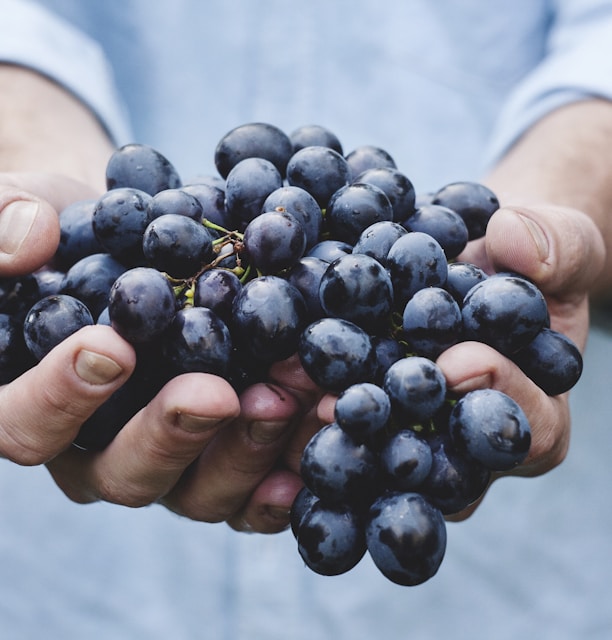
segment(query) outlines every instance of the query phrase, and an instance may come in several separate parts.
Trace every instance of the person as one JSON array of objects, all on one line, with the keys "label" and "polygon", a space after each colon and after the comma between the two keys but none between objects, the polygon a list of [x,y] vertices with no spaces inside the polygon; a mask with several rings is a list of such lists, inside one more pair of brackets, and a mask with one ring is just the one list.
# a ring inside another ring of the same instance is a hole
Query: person
[{"label": "person", "polygon": [[[599,1],[496,3],[429,4],[416,1],[382,11],[374,2],[288,4],[127,2],[94,7],[67,0],[39,2],[4,0],[8,24],[0,46],[3,143],[1,155],[0,268],[4,276],[31,271],[52,257],[58,235],[56,212],[72,201],[101,192],[105,163],[114,146],[130,139],[155,145],[187,176],[208,170],[216,141],[230,128],[245,121],[266,120],[288,129],[317,119],[336,131],[349,149],[367,140],[388,149],[419,190],[428,191],[457,178],[482,176],[506,205],[492,220],[485,243],[475,243],[465,256],[499,270],[514,269],[534,279],[548,297],[552,323],[584,348],[587,339],[589,295],[609,288],[607,209],[612,198],[608,178],[612,84],[607,51],[612,19],[612,3]],[[564,549],[577,525],[566,511],[566,496],[557,490],[567,463],[551,474],[568,453],[571,407],[566,396],[547,398],[505,359],[482,345],[466,343],[447,351],[439,360],[451,387],[460,393],[483,385],[500,388],[517,399],[530,417],[534,438],[529,460],[516,473],[539,477],[520,489],[511,481],[496,482],[476,514],[452,530],[443,568],[433,581],[407,593],[385,584],[366,561],[347,575],[329,581],[304,571],[288,531],[275,536],[241,536],[231,528],[270,533],[286,529],[289,505],[300,485],[296,464],[307,437],[329,419],[334,400],[322,397],[293,359],[274,365],[270,385],[257,386],[238,398],[221,379],[197,374],[174,380],[98,455],[68,447],[86,416],[126,380],[134,365],[134,351],[106,327],[93,327],[70,338],[34,368],[0,391],[0,450],[3,456],[1,552],[4,560],[2,619],[12,636],[80,634],[121,637],[263,637],[401,636],[408,623],[417,635],[440,638],[450,628],[507,638],[537,626],[539,637],[604,637],[609,615],[601,605],[606,585],[580,571],[585,556],[599,569],[605,545],[583,548],[605,506],[591,492],[572,503],[583,527],[557,583],[555,544]],[[591,587],[577,610],[571,578]],[[604,455],[605,447],[588,446],[587,470]],[[534,585],[517,575],[518,567],[535,574]],[[51,490],[43,462],[61,491]],[[578,416],[578,435],[591,419]],[[547,511],[563,525],[542,522]],[[206,526],[197,521],[230,523],[230,527]],[[160,505],[185,517],[173,519]]]}]

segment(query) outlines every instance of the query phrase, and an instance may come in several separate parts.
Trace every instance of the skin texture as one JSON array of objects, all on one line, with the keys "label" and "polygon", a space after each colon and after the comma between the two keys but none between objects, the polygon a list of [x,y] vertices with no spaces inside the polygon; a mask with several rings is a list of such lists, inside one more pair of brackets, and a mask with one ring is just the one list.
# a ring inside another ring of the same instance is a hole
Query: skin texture
[{"label": "skin texture", "polygon": [[[274,533],[288,526],[290,504],[302,484],[297,474],[302,448],[314,432],[333,418],[334,397],[321,394],[293,357],[272,367],[270,384],[259,384],[238,397],[224,380],[205,374],[186,374],[169,382],[151,403],[130,420],[110,446],[101,453],[84,452],[69,446],[81,423],[126,380],[136,363],[132,347],[106,326],[85,327],[51,352],[40,364],[0,390],[0,454],[20,465],[46,464],[54,480],[70,499],[80,503],[102,500],[134,507],[160,502],[174,512],[199,521],[225,521],[238,530]],[[610,230],[604,213],[612,202],[612,193],[603,176],[612,175],[612,157],[608,152],[612,135],[612,105],[595,99],[558,110],[534,126],[508,153],[487,179],[505,206],[492,217],[486,239],[469,245],[463,257],[491,269],[515,269],[532,278],[548,297],[553,325],[583,347],[588,334],[588,296],[591,291],[603,292],[610,279],[601,277]],[[0,68],[0,123],[12,122],[0,157],[0,274],[26,273],[40,267],[52,256],[59,237],[57,214],[69,202],[101,193],[105,162],[113,147],[96,120],[75,98],[34,73],[10,66]],[[571,429],[567,395],[549,399],[507,359],[481,344],[462,343],[448,350],[438,359],[452,390],[459,392],[489,386],[505,391],[520,403],[532,424],[534,445],[526,462],[512,473],[537,476],[560,464],[566,453]],[[30,106],[48,104],[44,112]]]}]

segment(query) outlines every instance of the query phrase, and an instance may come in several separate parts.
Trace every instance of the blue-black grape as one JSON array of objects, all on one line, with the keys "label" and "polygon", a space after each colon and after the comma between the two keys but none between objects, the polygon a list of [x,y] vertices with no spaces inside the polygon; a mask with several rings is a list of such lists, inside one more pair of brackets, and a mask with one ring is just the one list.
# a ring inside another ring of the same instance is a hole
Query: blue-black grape
[{"label": "blue-black grape", "polygon": [[453,210],[443,206],[431,204],[419,207],[410,218],[403,223],[408,230],[424,232],[435,238],[444,250],[447,260],[451,260],[455,258],[463,251],[467,244],[469,236],[467,227],[462,217]]},{"label": "blue-black grape", "polygon": [[193,195],[187,192],[185,189],[176,188],[174,189],[167,189],[156,193],[148,203],[149,214],[151,219],[153,220],[167,214],[172,214],[186,216],[198,222],[202,221],[203,213],[203,208],[199,200]]},{"label": "blue-black grape", "polygon": [[352,244],[343,241],[332,239],[324,239],[316,244],[307,251],[306,255],[310,257],[315,257],[329,263],[344,255],[352,253]]},{"label": "blue-black grape", "polygon": [[216,313],[225,323],[229,325],[232,314],[232,307],[234,299],[238,293],[242,288],[243,284],[235,273],[226,269],[212,268],[201,273],[196,279],[193,292],[193,305],[198,306],[207,307]]},{"label": "blue-black grape", "polygon": [[355,182],[366,183],[371,184],[381,189],[389,199],[393,212],[393,221],[400,223],[404,223],[415,214],[415,190],[413,184],[407,176],[396,168],[386,166],[368,169],[356,177]]},{"label": "blue-black grape", "polygon": [[312,256],[304,256],[294,265],[290,269],[285,275],[286,279],[299,290],[303,297],[306,304],[310,321],[322,318],[325,314],[322,308],[319,293],[320,285],[322,277],[329,265],[329,263],[319,258]]},{"label": "blue-black grape", "polygon": [[385,167],[396,169],[397,167],[395,161],[388,151],[378,146],[365,144],[367,145],[361,145],[351,150],[345,157],[348,165],[350,169],[351,181],[355,180],[358,176],[367,170]]},{"label": "blue-black grape", "polygon": [[289,136],[292,144],[293,153],[294,153],[305,147],[312,146],[325,146],[331,148],[342,155],[343,149],[341,142],[335,133],[324,126],[314,124],[312,125],[303,125],[292,131]]},{"label": "blue-black grape", "polygon": [[390,221],[381,221],[373,224],[366,228],[360,235],[353,247],[352,253],[361,253],[374,258],[384,266],[387,267],[387,256],[391,247],[397,240],[408,232],[406,228],[396,222]]},{"label": "blue-black grape", "polygon": [[472,287],[486,279],[487,275],[485,271],[479,267],[471,263],[465,262],[452,262],[448,264],[445,288],[453,297],[461,308],[465,296]]},{"label": "blue-black grape", "polygon": [[74,202],[66,206],[59,214],[60,234],[60,240],[53,258],[53,264],[57,269],[65,271],[77,261],[91,254],[105,252],[95,235],[92,224],[93,213],[96,203],[96,199],[86,199]]},{"label": "blue-black grape", "polygon": [[186,193],[196,198],[200,204],[202,211],[201,219],[208,221],[225,229],[234,229],[236,225],[227,211],[225,205],[225,190],[217,186],[210,184],[203,184],[197,183],[184,186],[182,190]]},{"label": "blue-black grape", "polygon": [[33,365],[36,361],[27,347],[24,338],[23,323],[14,317],[7,314],[0,313],[0,384],[5,384],[15,379]]},{"label": "blue-black grape", "polygon": [[388,426],[391,413],[391,403],[388,395],[381,387],[371,383],[365,382],[352,385],[341,392],[336,401],[334,409],[334,418],[339,427],[345,431],[357,442],[374,442],[380,434],[384,432]]},{"label": "blue-black grape", "polygon": [[391,487],[397,490],[406,491],[413,491],[418,489],[430,472],[433,462],[433,457],[430,445],[427,440],[411,429],[401,429],[389,437],[380,453],[381,467]]}]

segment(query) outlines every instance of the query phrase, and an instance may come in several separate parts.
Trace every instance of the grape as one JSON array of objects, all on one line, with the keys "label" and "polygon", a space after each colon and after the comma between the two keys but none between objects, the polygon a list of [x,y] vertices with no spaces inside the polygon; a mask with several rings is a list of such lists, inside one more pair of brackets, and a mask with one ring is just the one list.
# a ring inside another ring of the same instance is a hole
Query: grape
[{"label": "grape", "polygon": [[414,431],[410,429],[402,429],[390,436],[380,454],[381,467],[389,479],[389,484],[397,490],[408,491],[417,490],[429,474],[433,463],[433,456],[429,443]]},{"label": "grape", "polygon": [[106,184],[108,190],[126,187],[141,190],[152,196],[158,192],[170,188],[177,188],[181,186],[180,176],[172,164],[157,150],[147,145],[132,143],[123,146],[113,152],[107,164],[106,171]]},{"label": "grape", "polygon": [[368,169],[356,177],[354,182],[371,184],[381,189],[389,199],[393,212],[393,221],[400,223],[404,223],[414,215],[415,211],[415,191],[412,183],[407,176],[395,168],[386,166]]},{"label": "grape", "polygon": [[392,582],[405,586],[414,586],[425,582],[436,574],[445,555],[447,536],[445,523],[441,513],[421,495],[417,493],[390,492],[379,497],[371,506],[366,529],[367,549],[376,566]]},{"label": "grape", "polygon": [[30,368],[35,363],[35,359],[30,352],[26,345],[24,337],[23,324],[17,319],[11,315],[0,313],[0,384],[5,384],[13,380]]},{"label": "grape", "polygon": [[448,264],[447,273],[447,277],[445,285],[446,290],[450,293],[461,307],[465,296],[470,289],[477,284],[487,278],[487,274],[480,268],[470,263],[462,262],[453,262]]},{"label": "grape", "polygon": [[424,232],[435,238],[444,250],[447,260],[455,259],[464,249],[468,241],[468,229],[462,217],[453,210],[443,206],[431,204],[419,207],[410,218],[403,223],[408,230]]},{"label": "grape", "polygon": [[376,169],[384,167],[395,169],[397,168],[395,161],[392,157],[385,149],[372,145],[361,145],[354,149],[345,156],[352,177],[351,181],[361,174],[370,169]]},{"label": "grape", "polygon": [[242,288],[242,283],[236,274],[226,269],[213,268],[203,272],[197,277],[194,285],[193,300],[193,305],[198,306],[206,307],[214,311],[227,325],[231,321],[233,300]]},{"label": "grape", "polygon": [[335,423],[357,442],[371,442],[387,428],[391,412],[391,405],[389,397],[382,388],[372,383],[365,382],[352,385],[343,391],[336,400],[334,411]]},{"label": "grape", "polygon": [[84,303],[71,296],[65,295],[54,295],[43,298],[35,303],[27,314],[23,323],[23,328],[25,343],[29,351],[39,361],[65,339],[83,327],[93,324],[92,316]]},{"label": "grape", "polygon": [[308,315],[311,322],[324,316],[325,314],[322,308],[319,293],[320,285],[322,277],[329,265],[329,263],[319,258],[312,256],[304,256],[287,272],[285,276],[288,281],[299,290],[303,297],[308,311]]},{"label": "grape", "polygon": [[308,251],[306,255],[310,257],[315,257],[330,263],[341,256],[352,253],[352,245],[343,241],[331,239],[327,239],[319,242]]},{"label": "grape", "polygon": [[189,193],[184,189],[174,188],[176,189],[166,189],[155,194],[152,199],[147,203],[150,219],[153,220],[163,215],[170,214],[186,216],[200,223],[203,216],[203,208],[199,200],[193,195]]},{"label": "grape", "polygon": [[41,297],[37,278],[32,274],[23,275],[10,277],[0,277],[0,312],[11,316],[22,322],[25,316],[34,303]]},{"label": "grape", "polygon": [[299,526],[304,516],[319,499],[305,486],[303,486],[295,497],[290,510],[290,527],[293,534],[297,539]]},{"label": "grape", "polygon": [[138,267],[128,270],[119,276],[110,290],[108,307],[111,326],[123,337],[131,343],[141,343],[148,342],[160,336],[173,320],[176,310],[176,302],[173,289],[166,277],[154,268],[146,267]]},{"label": "grape", "polygon": [[225,207],[225,190],[217,186],[206,184],[193,184],[182,187],[182,191],[197,199],[202,210],[201,219],[208,221],[223,228],[228,229],[234,228],[235,225]]},{"label": "grape", "polygon": [[395,222],[391,221],[381,221],[372,224],[363,230],[353,247],[353,253],[362,253],[370,256],[374,258],[384,266],[387,267],[387,256],[392,245],[401,237],[407,233],[406,228]]},{"label": "grape", "polygon": [[292,149],[294,153],[307,146],[325,146],[331,148],[342,155],[343,151],[342,145],[335,133],[325,127],[318,125],[303,125],[294,130],[289,136],[292,144]]},{"label": "grape", "polygon": [[93,214],[96,203],[96,199],[87,199],[74,202],[66,206],[59,214],[60,234],[60,240],[53,259],[53,263],[57,269],[65,271],[77,261],[91,254],[105,252],[94,233],[92,223]]}]

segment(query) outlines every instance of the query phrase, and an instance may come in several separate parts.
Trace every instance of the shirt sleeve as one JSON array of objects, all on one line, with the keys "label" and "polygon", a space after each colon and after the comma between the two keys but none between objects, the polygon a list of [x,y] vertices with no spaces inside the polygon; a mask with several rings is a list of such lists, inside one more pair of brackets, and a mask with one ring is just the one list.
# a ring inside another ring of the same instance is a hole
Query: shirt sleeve
[{"label": "shirt sleeve", "polygon": [[112,71],[99,44],[86,36],[72,25],[36,3],[25,0],[3,0],[2,35],[0,39],[0,62],[20,65],[34,70],[52,79],[72,93],[94,112],[115,143],[120,144],[129,140],[131,135],[127,117],[114,84]]},{"label": "shirt sleeve", "polygon": [[501,111],[488,148],[487,159],[489,165],[498,160],[527,129],[548,113],[569,103],[594,97],[612,99],[612,2],[605,0],[558,0],[550,4],[554,6],[548,33],[546,54],[541,61],[513,90]]}]

